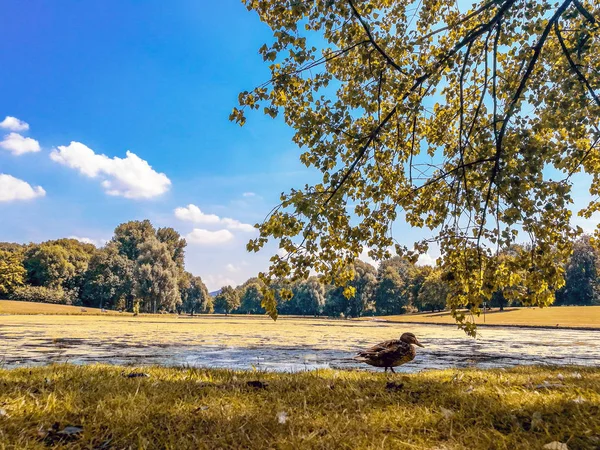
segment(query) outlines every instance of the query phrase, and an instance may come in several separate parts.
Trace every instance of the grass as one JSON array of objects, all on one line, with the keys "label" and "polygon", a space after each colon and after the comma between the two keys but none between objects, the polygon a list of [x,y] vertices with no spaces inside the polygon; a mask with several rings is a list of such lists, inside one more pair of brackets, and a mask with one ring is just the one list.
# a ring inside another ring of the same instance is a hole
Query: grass
[{"label": "grass", "polygon": [[[582,328],[600,328],[600,306],[563,306],[559,307],[539,308],[510,308],[504,311],[494,310],[478,317],[473,318],[478,325],[513,326],[557,327]],[[448,311],[443,312],[377,317],[377,319],[400,323],[456,324]]]},{"label": "grass", "polygon": [[[152,367],[143,369],[149,377],[126,377],[137,369],[99,365],[84,366],[56,365],[30,369],[0,370],[0,449],[42,449],[52,445],[56,448],[135,449],[297,448],[434,449],[534,449],[554,441],[566,443],[570,449],[593,449],[600,445],[600,369],[564,367],[555,369],[536,367],[484,371],[475,370],[433,371],[408,376],[354,371],[319,371],[288,374]],[[82,432],[66,437],[56,432],[68,426],[82,427]]]},{"label": "grass", "polygon": [[8,300],[0,300],[0,315],[6,314],[9,315],[39,315],[37,314],[49,315],[132,315],[128,313],[119,313],[115,311],[107,311],[103,313],[101,309],[93,308],[53,304],[16,301]]}]

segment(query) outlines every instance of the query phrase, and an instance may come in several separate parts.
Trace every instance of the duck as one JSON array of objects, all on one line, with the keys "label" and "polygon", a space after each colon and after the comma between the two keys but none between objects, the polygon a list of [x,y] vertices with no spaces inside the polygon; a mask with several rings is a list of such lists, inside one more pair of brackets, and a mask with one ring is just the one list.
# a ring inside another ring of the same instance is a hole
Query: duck
[{"label": "duck", "polygon": [[366,350],[359,352],[353,359],[370,365],[376,367],[381,367],[385,368],[384,372],[390,369],[392,373],[396,373],[393,368],[402,365],[411,361],[416,357],[416,351],[414,345],[424,347],[418,340],[414,334],[409,332],[404,332],[398,340],[389,340],[378,344]]}]

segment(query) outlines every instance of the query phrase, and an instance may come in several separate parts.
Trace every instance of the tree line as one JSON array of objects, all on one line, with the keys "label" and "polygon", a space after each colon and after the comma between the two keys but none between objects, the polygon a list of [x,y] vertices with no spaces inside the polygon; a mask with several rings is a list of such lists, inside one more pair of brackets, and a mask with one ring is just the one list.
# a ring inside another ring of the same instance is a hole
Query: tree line
[{"label": "tree line", "polygon": [[[255,276],[238,287],[224,286],[213,299],[201,278],[186,271],[184,265],[186,242],[174,229],[168,227],[155,229],[148,220],[127,222],[117,227],[111,240],[101,248],[73,239],[59,239],[36,244],[0,243],[0,297],[26,301],[68,304],[134,312],[155,313],[163,312],[195,314],[215,312],[222,313],[264,314],[263,297],[266,286]],[[315,276],[299,281],[281,281],[273,286],[279,314],[340,317],[357,317],[367,315],[392,315],[420,311],[440,311],[447,306],[449,274],[438,267],[416,265],[401,257],[395,257],[381,262],[377,268],[357,258],[351,266],[352,277],[345,288],[323,282],[323,278]],[[599,254],[591,244],[589,237],[585,236],[574,242],[574,252],[563,269],[566,285],[557,291],[555,305],[600,305]],[[504,289],[497,291],[486,301],[489,307],[519,306],[519,286],[513,282]],[[500,258],[507,258],[519,249],[514,247],[501,252]],[[519,277],[518,272],[506,276]]]},{"label": "tree line", "polygon": [[111,240],[101,248],[73,239],[59,239],[36,244],[0,243],[0,296],[17,300],[69,304],[126,311],[152,313],[165,312],[212,313],[212,299],[201,278],[186,271],[184,267],[184,257],[186,242],[175,229],[167,227],[155,229],[149,220],[125,222],[117,227]]}]

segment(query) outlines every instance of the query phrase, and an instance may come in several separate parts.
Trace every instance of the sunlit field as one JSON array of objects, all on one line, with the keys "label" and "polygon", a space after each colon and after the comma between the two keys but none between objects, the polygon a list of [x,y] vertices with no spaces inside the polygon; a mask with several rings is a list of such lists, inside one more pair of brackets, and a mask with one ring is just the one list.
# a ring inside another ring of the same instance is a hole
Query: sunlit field
[{"label": "sunlit field", "polygon": [[123,315],[121,314],[130,315],[129,313],[119,313],[115,311],[103,311],[97,308],[92,308],[54,304],[26,302],[6,300],[0,300],[0,315],[5,314],[30,315],[42,314],[47,315]]},{"label": "sunlit field", "polygon": [[[539,308],[509,308],[504,311],[495,310],[470,318],[480,325],[507,325],[553,327],[569,327],[600,328],[600,306],[563,306],[559,307]],[[414,323],[451,324],[455,323],[449,312],[442,312],[378,317],[378,319],[405,323]]]}]

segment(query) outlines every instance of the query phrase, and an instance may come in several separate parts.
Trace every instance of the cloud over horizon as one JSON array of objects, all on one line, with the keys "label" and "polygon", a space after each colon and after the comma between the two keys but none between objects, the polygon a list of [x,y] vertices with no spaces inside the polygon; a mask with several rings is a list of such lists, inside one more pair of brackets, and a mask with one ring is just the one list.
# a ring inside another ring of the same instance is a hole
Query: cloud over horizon
[{"label": "cloud over horizon", "polygon": [[28,183],[24,181],[7,174],[0,174],[0,202],[7,202],[19,200],[27,200],[45,196],[46,192],[41,186],[37,186],[33,187]]},{"label": "cloud over horizon", "polygon": [[215,231],[210,231],[205,229],[195,228],[191,232],[186,235],[186,241],[192,244],[207,245],[217,245],[226,243],[234,239],[234,235],[228,230],[224,229]]},{"label": "cloud over horizon", "polygon": [[191,222],[195,224],[214,225],[220,225],[224,226],[229,230],[237,230],[245,232],[253,232],[257,230],[252,224],[243,223],[238,220],[230,218],[222,218],[214,214],[207,214],[201,211],[199,207],[193,204],[190,204],[186,207],[179,207],[174,210],[175,217],[179,219],[179,220]]},{"label": "cloud over horizon", "polygon": [[97,154],[90,148],[79,142],[72,141],[68,146],[59,146],[51,152],[50,158],[54,161],[73,169],[90,178],[99,178],[107,195],[118,196],[133,199],[146,199],[158,196],[169,190],[171,182],[165,174],[156,172],[149,164],[131,151],[127,151],[125,158],[115,157],[111,158],[103,154]]}]

